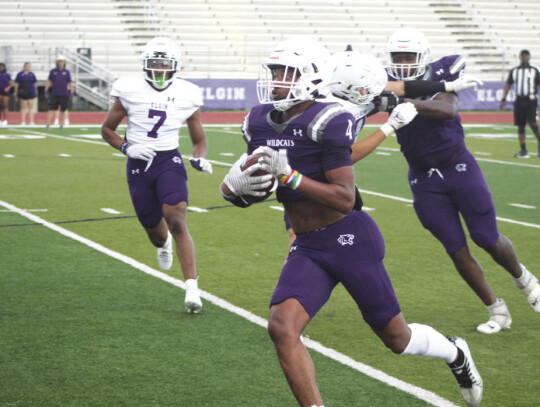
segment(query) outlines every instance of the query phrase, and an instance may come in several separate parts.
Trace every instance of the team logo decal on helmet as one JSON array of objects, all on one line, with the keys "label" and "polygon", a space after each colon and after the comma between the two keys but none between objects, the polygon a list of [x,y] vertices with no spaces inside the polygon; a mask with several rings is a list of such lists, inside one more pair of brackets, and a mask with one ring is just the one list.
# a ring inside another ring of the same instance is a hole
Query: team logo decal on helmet
[{"label": "team logo decal on helmet", "polygon": [[[392,34],[389,39],[386,50],[389,75],[398,80],[410,80],[418,78],[425,73],[427,64],[430,62],[430,51],[429,44],[426,38],[422,33],[415,29],[400,29]],[[394,62],[393,54],[399,54],[402,53],[409,53],[413,55],[411,62],[403,63],[397,61]]]},{"label": "team logo decal on helmet", "polygon": [[[257,84],[257,91],[259,102],[263,104],[273,104],[277,110],[284,111],[301,102],[314,99],[318,96],[322,95],[327,83],[327,63],[330,55],[327,49],[320,43],[312,39],[304,37],[296,37],[284,41],[277,46],[262,65],[260,78]],[[285,99],[275,100],[273,90],[277,88],[289,89]],[[277,69],[283,69],[283,74],[277,77]]]},{"label": "team logo decal on helmet", "polygon": [[142,58],[143,71],[145,72],[145,79],[153,84],[153,86],[159,89],[164,89],[174,80],[176,71],[180,69],[180,60],[181,56],[180,49],[169,39],[165,37],[157,37],[147,43],[143,51]]}]

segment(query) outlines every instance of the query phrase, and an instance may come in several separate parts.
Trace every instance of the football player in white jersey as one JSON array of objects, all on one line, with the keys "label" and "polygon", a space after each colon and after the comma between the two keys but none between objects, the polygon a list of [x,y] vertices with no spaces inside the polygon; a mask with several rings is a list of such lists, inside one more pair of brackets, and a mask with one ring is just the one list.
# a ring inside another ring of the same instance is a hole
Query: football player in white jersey
[{"label": "football player in white jersey", "polygon": [[[195,84],[174,77],[180,67],[180,49],[166,37],[156,37],[146,45],[142,55],[143,73],[118,79],[114,84],[111,94],[116,98],[101,129],[103,139],[128,156],[127,167],[127,179],[131,197],[136,213],[150,240],[157,248],[158,265],[164,270],[170,270],[173,260],[173,238],[184,277],[186,290],[185,305],[188,312],[198,313],[202,307],[198,289],[194,245],[186,223],[186,211],[188,203],[187,174],[182,156],[178,150],[180,126],[186,121],[193,148],[193,157],[189,161],[196,170],[212,173],[212,166],[205,158],[207,151],[207,140],[201,121],[202,92]],[[127,131],[124,139],[115,131],[124,117],[127,117]]]}]

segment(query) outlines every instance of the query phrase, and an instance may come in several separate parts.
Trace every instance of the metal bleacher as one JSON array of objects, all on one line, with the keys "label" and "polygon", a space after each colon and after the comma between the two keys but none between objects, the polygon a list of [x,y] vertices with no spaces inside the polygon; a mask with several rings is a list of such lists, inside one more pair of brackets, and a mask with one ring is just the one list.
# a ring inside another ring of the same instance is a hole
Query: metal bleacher
[{"label": "metal bleacher", "polygon": [[[467,71],[485,80],[501,80],[511,66],[516,64],[518,51],[527,47],[531,52],[533,62],[540,53],[540,2],[536,0],[458,0],[451,2],[434,0],[270,0],[94,0],[14,0],[3,2],[0,17],[0,60],[7,63],[9,72],[17,73],[26,61],[30,61],[39,80],[45,80],[59,51],[74,56],[79,48],[92,50],[90,65],[99,67],[102,77],[107,70],[112,77],[140,71],[139,55],[144,44],[156,35],[166,35],[176,41],[183,51],[183,69],[180,75],[186,78],[257,78],[261,61],[278,41],[294,35],[307,35],[321,40],[332,51],[343,50],[348,43],[360,51],[373,53],[385,63],[384,49],[388,36],[399,27],[414,27],[424,32],[431,44],[433,58],[456,53],[467,57]],[[67,66],[72,70],[77,58],[69,57]]]}]

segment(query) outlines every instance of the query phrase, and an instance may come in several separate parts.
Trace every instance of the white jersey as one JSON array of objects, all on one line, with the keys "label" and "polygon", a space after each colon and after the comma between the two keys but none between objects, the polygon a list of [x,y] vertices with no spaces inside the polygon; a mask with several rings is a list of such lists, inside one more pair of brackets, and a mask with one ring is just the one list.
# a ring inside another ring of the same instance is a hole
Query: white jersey
[{"label": "white jersey", "polygon": [[144,78],[144,74],[119,78],[113,85],[111,95],[118,98],[127,112],[127,129],[126,140],[132,144],[146,144],[150,146],[156,151],[164,151],[177,149],[179,145],[179,131],[182,123],[198,110],[203,103],[201,90],[198,86],[182,79],[175,79],[169,87],[162,91],[155,90]]}]

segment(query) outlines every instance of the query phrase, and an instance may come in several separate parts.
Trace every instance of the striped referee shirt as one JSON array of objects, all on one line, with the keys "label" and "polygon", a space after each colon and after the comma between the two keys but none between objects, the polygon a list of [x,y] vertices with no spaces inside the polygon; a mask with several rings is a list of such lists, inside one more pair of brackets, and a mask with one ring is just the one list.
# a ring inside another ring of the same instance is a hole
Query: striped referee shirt
[{"label": "striped referee shirt", "polygon": [[507,81],[508,84],[515,84],[515,92],[517,97],[527,97],[537,94],[537,88],[540,84],[540,71],[536,67],[529,65],[524,66],[520,65],[515,67],[510,71]]}]

